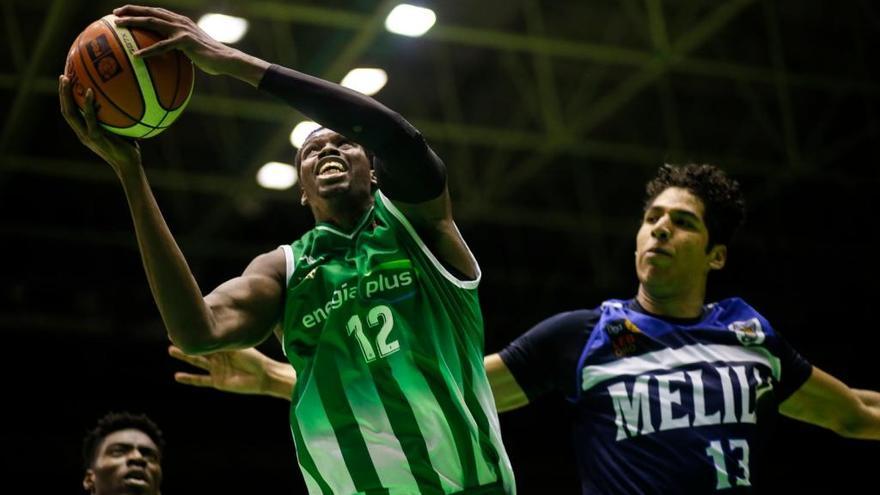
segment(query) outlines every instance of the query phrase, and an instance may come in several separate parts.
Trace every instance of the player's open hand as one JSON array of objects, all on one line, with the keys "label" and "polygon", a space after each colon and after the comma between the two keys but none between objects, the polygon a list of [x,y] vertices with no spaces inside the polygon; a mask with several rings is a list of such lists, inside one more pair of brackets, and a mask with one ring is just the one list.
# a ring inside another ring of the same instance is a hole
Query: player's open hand
[{"label": "player's open hand", "polygon": [[85,100],[85,107],[81,113],[73,98],[71,80],[63,74],[59,79],[59,95],[61,112],[67,122],[82,143],[110,164],[118,174],[123,167],[140,165],[140,151],[136,141],[127,139],[111,134],[100,127],[95,116],[94,95],[92,88],[86,89]]},{"label": "player's open hand", "polygon": [[174,378],[177,382],[200,387],[207,387],[229,392],[244,394],[265,394],[270,384],[267,368],[277,363],[253,348],[249,349],[229,351],[222,351],[200,356],[194,356],[186,354],[176,346],[169,346],[169,352],[171,356],[208,372],[208,374],[197,374],[182,372],[175,373]]},{"label": "player's open hand", "polygon": [[136,56],[147,57],[158,55],[175,49],[183,51],[201,70],[212,75],[228,73],[238,51],[216,40],[203,31],[197,24],[187,17],[162,8],[131,5],[127,5],[113,10],[113,14],[119,17],[115,23],[120,26],[148,29],[158,33],[166,38],[148,47],[139,50],[134,53]]}]

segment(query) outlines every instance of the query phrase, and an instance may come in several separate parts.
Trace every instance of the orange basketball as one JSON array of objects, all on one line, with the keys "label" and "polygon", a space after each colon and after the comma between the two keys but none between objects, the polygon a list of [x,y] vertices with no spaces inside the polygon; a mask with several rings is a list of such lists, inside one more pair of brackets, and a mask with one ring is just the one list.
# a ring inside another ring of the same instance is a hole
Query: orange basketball
[{"label": "orange basketball", "polygon": [[180,115],[186,106],[192,93],[194,76],[193,64],[182,52],[175,50],[147,58],[133,57],[133,52],[151,45],[163,38],[156,33],[145,29],[116,26],[114,15],[107,15],[87,27],[77,38],[71,47],[66,60],[65,73],[72,83],[73,97],[80,109],[84,109],[86,88],[93,90],[97,121],[106,129],[117,134],[137,138],[153,137],[171,125]]}]

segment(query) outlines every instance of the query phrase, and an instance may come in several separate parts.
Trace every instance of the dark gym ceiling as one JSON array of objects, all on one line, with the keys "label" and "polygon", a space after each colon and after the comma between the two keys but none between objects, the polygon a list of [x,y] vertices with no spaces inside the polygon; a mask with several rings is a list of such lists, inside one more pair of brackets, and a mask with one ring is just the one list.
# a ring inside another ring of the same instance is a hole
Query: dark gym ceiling
[{"label": "dark gym ceiling", "polygon": [[[422,2],[437,11],[438,22],[423,38],[407,38],[385,32],[383,20],[395,1],[245,1],[166,0],[153,3],[195,17],[213,10],[249,19],[250,31],[236,46],[258,56],[336,81],[354,66],[377,66],[388,71],[389,82],[376,98],[414,122],[448,165],[456,218],[484,265],[486,298],[525,298],[547,308],[564,293],[573,301],[594,290],[627,296],[634,286],[630,277],[632,241],[643,181],[662,163],[693,161],[719,163],[744,184],[753,213],[752,228],[774,235],[741,240],[747,255],[795,241],[802,231],[783,221],[777,202],[786,192],[828,186],[848,197],[877,184],[876,165],[880,87],[872,52],[879,44],[880,9],[870,2],[596,0],[586,1],[491,0]],[[57,78],[70,42],[84,26],[119,4],[99,1],[4,0],[0,71],[0,237],[15,254],[3,287],[6,310],[0,326],[111,331],[119,322],[113,315],[131,311],[155,323],[119,186],[110,169],[78,143],[57,112]],[[309,212],[297,205],[298,191],[270,192],[255,185],[254,172],[267,160],[291,161],[293,150],[287,137],[299,113],[240,82],[198,73],[191,105],[170,131],[142,143],[146,168],[165,214],[205,291],[241,270],[253,255],[294,239],[311,224]],[[50,317],[42,303],[58,300]]]}]

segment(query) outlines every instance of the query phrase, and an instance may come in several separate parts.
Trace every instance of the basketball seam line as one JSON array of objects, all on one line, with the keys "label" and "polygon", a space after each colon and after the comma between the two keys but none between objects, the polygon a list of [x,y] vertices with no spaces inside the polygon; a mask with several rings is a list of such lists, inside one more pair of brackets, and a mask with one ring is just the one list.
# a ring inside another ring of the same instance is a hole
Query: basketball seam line
[{"label": "basketball seam line", "polygon": [[[102,18],[100,21],[105,24],[114,37],[124,53],[126,54],[125,60],[128,64],[132,74],[134,77],[136,85],[142,104],[144,111],[144,117],[146,117],[147,111],[147,104],[136,75],[133,65],[128,57],[128,53],[125,49],[125,46],[122,42],[114,26],[111,25],[107,20]],[[139,119],[133,119],[139,124],[154,129],[158,127],[143,122]],[[132,117],[117,106],[117,108],[131,118]],[[151,77],[151,83],[153,82]],[[106,93],[104,97],[107,97]],[[107,98],[109,102],[111,100]]]},{"label": "basketball seam line", "polygon": [[[153,72],[150,68],[150,64],[144,59],[144,66],[147,70],[147,75],[150,79],[150,82],[153,86],[153,93],[156,98],[156,102],[165,112],[161,119],[157,122],[155,127],[140,135],[140,139],[146,138],[158,130],[164,130],[169,126],[160,127],[165,120],[170,112],[162,103],[162,98],[157,90],[156,81],[153,77]],[[131,35],[131,41],[139,48],[141,48],[141,44],[137,40],[137,35],[136,37],[130,28],[128,31]],[[177,86],[175,83],[174,92],[174,98],[177,98]],[[176,76],[179,81],[180,77],[179,72]],[[170,103],[174,103],[173,97]],[[179,58],[177,65],[180,66]],[[138,89],[140,89],[140,84],[138,84]],[[143,96],[143,92],[141,92],[141,96]],[[146,108],[146,103],[144,105]]]},{"label": "basketball seam line", "polygon": [[[165,107],[159,94],[157,85],[155,80],[149,63],[145,60],[143,61],[147,74],[154,89],[156,100],[159,105],[166,113],[164,117],[158,121],[157,127],[167,116],[169,112],[173,111],[173,109]],[[131,30],[129,29],[132,39],[136,46],[140,49],[142,48],[138,42],[137,38]],[[178,90],[177,86],[175,84],[175,92],[170,104],[173,104],[176,98]],[[178,70],[176,77],[179,85],[179,58],[176,57],[177,60]]]}]

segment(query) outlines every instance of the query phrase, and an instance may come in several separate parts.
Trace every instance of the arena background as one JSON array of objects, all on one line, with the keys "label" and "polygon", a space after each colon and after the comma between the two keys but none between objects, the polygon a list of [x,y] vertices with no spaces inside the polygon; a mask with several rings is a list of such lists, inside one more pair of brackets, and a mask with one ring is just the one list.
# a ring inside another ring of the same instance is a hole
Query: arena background
[{"label": "arena background", "polygon": [[[448,166],[457,222],[481,263],[487,352],[496,351],[546,315],[634,294],[633,249],[644,181],[663,163],[711,162],[722,166],[742,182],[749,204],[749,221],[731,250],[729,267],[709,280],[711,299],[740,294],[753,304],[811,361],[855,387],[880,389],[877,367],[878,181],[880,7],[873,1],[503,0],[414,2],[435,9],[439,21],[423,38],[407,38],[387,33],[381,23],[394,2],[346,0],[240,2],[169,0],[155,3],[196,18],[209,10],[246,17],[252,27],[237,47],[261,57],[336,81],[355,65],[385,68],[390,82],[376,97],[414,122]],[[0,290],[6,466],[14,483],[36,483],[27,493],[78,493],[81,479],[80,439],[97,417],[110,410],[143,411],[155,419],[167,434],[164,493],[305,493],[286,424],[287,403],[269,398],[236,396],[174,384],[172,372],[186,367],[166,356],[166,337],[143,274],[121,188],[110,168],[79,144],[60,116],[56,90],[67,49],[82,28],[120,4],[85,0],[3,0],[0,45],[0,240],[3,256]],[[266,160],[292,161],[288,135],[299,114],[242,83],[197,72],[195,94],[186,112],[168,132],[142,144],[145,166],[165,215],[204,291],[239,273],[254,255],[295,239],[312,224],[310,212],[297,204],[298,189],[272,193],[255,185],[254,172]],[[782,420],[770,451],[767,493],[821,490],[842,494],[877,486],[880,444],[847,440],[817,428]],[[500,419],[522,494],[578,493],[564,400],[550,397]],[[278,345],[270,340],[260,348],[277,357]]]}]

